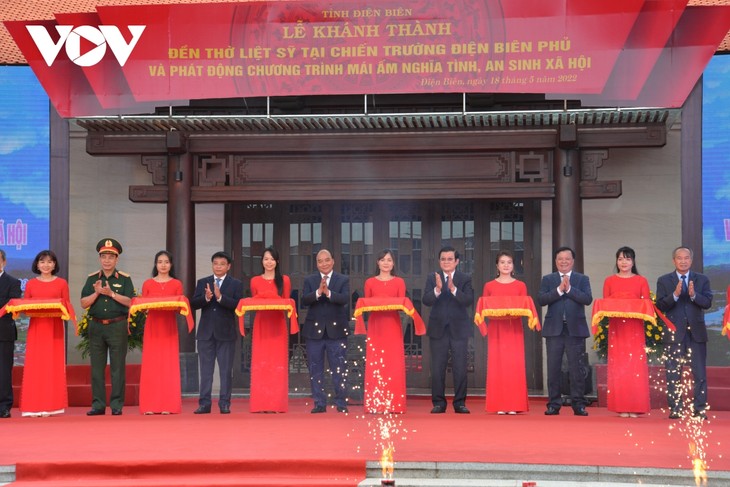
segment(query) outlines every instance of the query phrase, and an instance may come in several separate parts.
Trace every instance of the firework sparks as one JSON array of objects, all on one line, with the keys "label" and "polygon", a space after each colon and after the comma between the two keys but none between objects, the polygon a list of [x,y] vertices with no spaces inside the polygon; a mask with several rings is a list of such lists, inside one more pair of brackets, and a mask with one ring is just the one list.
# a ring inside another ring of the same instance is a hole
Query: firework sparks
[{"label": "firework sparks", "polygon": [[[676,430],[688,441],[689,459],[691,463],[696,485],[701,486],[707,486],[707,474],[708,466],[706,461],[707,453],[708,436],[710,432],[706,427],[708,405],[706,410],[696,411],[693,404],[694,392],[694,381],[689,367],[683,367],[690,363],[691,351],[687,351],[689,356],[676,359],[682,371],[681,378],[675,392],[676,396],[670,402],[680,406],[679,416],[669,429]],[[672,410],[673,414],[678,412]]]},{"label": "firework sparks", "polygon": [[393,456],[394,452],[394,448],[392,444],[388,444],[383,450],[380,461],[382,471],[382,475],[383,479],[392,479],[393,475],[394,465]]},{"label": "firework sparks", "polygon": [[706,470],[706,466],[702,449],[698,449],[696,444],[690,441],[689,448],[689,453],[692,461],[696,487],[707,486],[708,480]]}]

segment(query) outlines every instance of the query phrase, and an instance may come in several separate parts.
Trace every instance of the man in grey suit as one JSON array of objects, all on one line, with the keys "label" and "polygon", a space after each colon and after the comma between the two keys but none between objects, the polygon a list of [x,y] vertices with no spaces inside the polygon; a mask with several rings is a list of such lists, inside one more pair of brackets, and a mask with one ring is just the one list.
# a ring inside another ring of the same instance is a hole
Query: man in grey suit
[{"label": "man in grey suit", "polygon": [[198,414],[207,414],[211,412],[211,399],[214,369],[217,360],[220,377],[220,389],[218,405],[221,414],[229,414],[232,390],[232,376],[235,341],[238,336],[235,310],[242,296],[242,282],[228,275],[231,265],[231,258],[224,252],[217,252],[211,257],[213,274],[198,281],[194,295],[190,302],[193,309],[201,309],[201,316],[198,324],[197,339],[200,370],[200,387],[199,406],[193,413]]},{"label": "man in grey suit", "polygon": [[677,419],[681,416],[682,402],[682,384],[681,369],[688,360],[694,380],[694,391],[692,415],[702,419],[706,419],[707,397],[706,362],[708,337],[704,319],[704,310],[709,309],[712,303],[712,293],[707,276],[689,270],[692,264],[693,253],[690,248],[682,246],[673,250],[674,271],[659,277],[657,282],[656,305],[676,327],[676,331],[672,333],[665,329],[663,340],[665,347],[668,402],[671,419]]},{"label": "man in grey suit", "polygon": [[[10,411],[13,405],[12,372],[14,361],[14,345],[17,338],[17,328],[11,313],[6,313],[0,320],[0,418],[10,418]],[[10,299],[20,298],[22,294],[20,281],[5,272],[6,258],[5,250],[0,249],[0,308],[6,305]]]},{"label": "man in grey suit", "polygon": [[555,266],[557,271],[543,277],[538,298],[539,305],[548,307],[543,323],[542,334],[546,341],[547,359],[548,394],[549,398],[545,415],[558,415],[562,404],[562,399],[560,389],[562,358],[566,353],[568,361],[571,396],[571,406],[576,416],[587,416],[585,394],[585,378],[583,373],[586,338],[590,336],[584,308],[592,302],[592,294],[588,277],[573,270],[575,255],[574,250],[568,247],[559,247],[555,253]]},{"label": "man in grey suit", "polygon": [[349,307],[350,297],[348,276],[333,271],[335,262],[329,250],[323,249],[317,253],[316,260],[318,272],[305,278],[301,303],[309,308],[301,333],[305,340],[312,395],[314,403],[313,414],[326,412],[327,399],[324,388],[325,354],[332,375],[335,391],[335,404],[338,412],[347,413],[346,390],[346,366],[347,336],[349,332]]}]

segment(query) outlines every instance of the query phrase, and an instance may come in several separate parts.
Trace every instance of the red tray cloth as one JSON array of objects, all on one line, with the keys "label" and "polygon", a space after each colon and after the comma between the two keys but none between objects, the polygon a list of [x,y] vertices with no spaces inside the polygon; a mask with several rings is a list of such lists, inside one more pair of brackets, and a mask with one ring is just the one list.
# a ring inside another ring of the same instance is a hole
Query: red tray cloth
[{"label": "red tray cloth", "polygon": [[286,312],[288,318],[290,318],[290,334],[295,334],[299,332],[298,317],[294,300],[290,298],[242,298],[239,302],[235,312],[239,319],[239,327],[241,335],[245,337],[244,322],[244,316],[247,311],[270,310],[281,310]]},{"label": "red tray cloth", "polygon": [[4,307],[0,308],[0,317],[10,312],[15,320],[21,312],[29,317],[43,317],[60,318],[65,321],[71,321],[76,326],[76,317],[72,305],[61,298],[50,299],[20,298],[16,298],[8,301]]},{"label": "red tray cloth", "polygon": [[474,321],[483,336],[487,336],[487,325],[483,318],[527,317],[528,321],[528,325],[531,330],[541,330],[541,326],[535,306],[534,302],[530,296],[483,296],[478,299]]},{"label": "red tray cloth", "polygon": [[726,336],[730,341],[730,301],[726,307],[724,313],[722,322],[722,326],[721,335]]},{"label": "red tray cloth", "polygon": [[355,334],[367,334],[363,316],[364,313],[384,311],[401,311],[413,319],[416,335],[424,335],[426,332],[426,327],[420,315],[414,307],[410,299],[406,297],[374,297],[370,298],[359,298],[356,304],[354,315],[356,321]]},{"label": "red tray cloth", "polygon": [[189,332],[192,332],[194,328],[194,323],[188,298],[183,295],[176,295],[172,296],[146,297],[133,297],[129,308],[128,321],[131,321],[131,317],[136,313],[142,311],[155,310],[170,311],[174,311],[185,317],[187,322]]},{"label": "red tray cloth", "polygon": [[670,330],[675,331],[676,327],[673,324],[655,305],[650,299],[623,299],[606,298],[594,300],[593,305],[592,328],[593,334],[596,334],[598,325],[603,318],[620,318],[639,319],[643,321],[647,321],[655,325],[657,316],[663,320],[666,325]]}]

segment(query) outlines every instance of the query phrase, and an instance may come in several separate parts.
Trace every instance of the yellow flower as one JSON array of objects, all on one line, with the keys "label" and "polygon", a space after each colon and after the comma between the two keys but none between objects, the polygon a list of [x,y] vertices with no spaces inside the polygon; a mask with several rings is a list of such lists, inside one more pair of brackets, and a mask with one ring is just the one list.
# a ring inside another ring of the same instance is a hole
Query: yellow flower
[{"label": "yellow flower", "polygon": [[661,335],[654,335],[655,340],[659,341],[661,339]]}]

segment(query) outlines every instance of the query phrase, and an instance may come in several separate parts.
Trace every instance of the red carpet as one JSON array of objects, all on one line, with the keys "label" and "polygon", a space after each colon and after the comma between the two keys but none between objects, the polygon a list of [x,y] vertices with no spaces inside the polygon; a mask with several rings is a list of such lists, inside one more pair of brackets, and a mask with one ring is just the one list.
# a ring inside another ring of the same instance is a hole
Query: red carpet
[{"label": "red carpet", "polygon": [[[181,486],[192,485],[251,486],[297,485],[354,486],[365,478],[365,462],[379,459],[380,423],[386,416],[363,415],[361,406],[351,406],[349,416],[330,410],[326,414],[310,415],[311,403],[309,399],[292,399],[287,414],[248,414],[248,399],[234,399],[231,415],[192,415],[197,401],[186,398],[181,416],[141,416],[136,407],[126,407],[124,416],[85,417],[86,408],[72,408],[63,416],[47,418],[21,418],[15,409],[12,418],[0,422],[3,441],[0,450],[0,465],[17,465],[17,487],[34,485],[43,480],[54,486]],[[456,415],[450,410],[444,415],[430,415],[430,398],[412,397],[408,401],[409,412],[392,418],[392,437],[395,445],[396,477],[398,461],[424,461],[590,465],[689,469],[688,440],[662,410],[654,410],[644,418],[622,419],[602,408],[589,407],[590,417],[575,417],[568,407],[557,417],[544,417],[544,400],[531,399],[531,412],[516,416],[500,416],[483,413],[484,398],[474,397],[468,402],[472,415]],[[712,412],[699,432],[705,445],[709,470],[730,471],[730,411]]]}]

